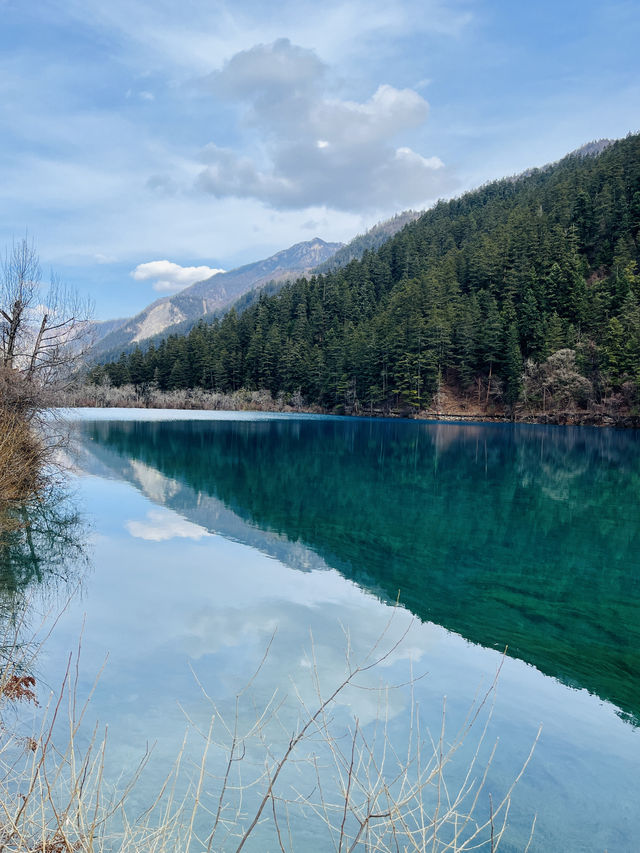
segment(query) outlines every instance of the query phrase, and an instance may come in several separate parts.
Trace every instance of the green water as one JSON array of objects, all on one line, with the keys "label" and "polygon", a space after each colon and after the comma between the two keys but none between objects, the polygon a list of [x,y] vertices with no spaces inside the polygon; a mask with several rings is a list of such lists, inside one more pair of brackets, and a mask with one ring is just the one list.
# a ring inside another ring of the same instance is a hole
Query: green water
[{"label": "green water", "polygon": [[582,687],[615,704],[631,723],[640,722],[640,437],[637,433],[595,429],[330,420],[251,422],[94,423],[85,432],[97,444],[147,464],[201,493],[215,496],[251,523],[307,545],[345,576],[391,600],[398,599],[421,619],[433,621],[479,644],[504,650],[571,686]]},{"label": "green water", "polygon": [[[355,659],[367,654],[391,620],[393,637],[410,628],[400,647],[355,690],[340,696],[331,716],[341,744],[357,718],[367,739],[384,718],[390,745],[401,753],[412,735],[411,707],[420,708],[422,732],[439,733],[446,695],[447,743],[492,679],[507,648],[495,694],[479,716],[488,736],[479,747],[477,725],[451,762],[449,785],[460,784],[477,746],[482,767],[499,738],[476,815],[485,818],[518,773],[542,723],[542,733],[531,762],[514,793],[501,851],[523,853],[534,815],[538,815],[530,853],[637,853],[640,834],[638,783],[640,776],[640,435],[609,430],[471,424],[467,425],[230,413],[84,412],[75,412],[76,503],[90,532],[92,566],[49,637],[39,660],[38,683],[59,684],[69,654],[83,634],[79,694],[88,695],[108,653],[109,661],[92,696],[85,737],[89,738],[95,716],[111,732],[104,777],[111,780],[136,765],[146,744],[156,744],[148,770],[129,799],[130,814],[142,813],[154,797],[182,744],[185,716],[206,731],[211,710],[202,688],[222,715],[234,714],[236,692],[249,680],[268,645],[268,661],[252,685],[244,723],[277,692],[280,710],[265,735],[272,755],[285,748],[300,719],[300,698],[311,708],[314,702],[313,659],[324,691],[344,676],[347,647]],[[312,795],[321,777],[328,793],[337,787],[321,742],[308,742],[282,779],[281,796]],[[290,817],[294,852],[327,853],[335,849],[322,820],[303,809]],[[261,822],[244,850],[253,853],[280,851],[272,821]],[[78,578],[56,560],[60,546],[48,547],[43,537],[34,577],[45,578],[49,551],[53,577]],[[264,763],[264,742],[247,747],[243,780]],[[208,795],[216,803],[222,751],[210,756]],[[184,758],[185,769],[200,765],[197,737]],[[424,675],[412,687],[386,691],[387,684],[405,684],[414,674]],[[211,823],[205,813],[195,823],[205,839]],[[226,836],[214,847],[220,853],[237,849]],[[245,793],[248,812],[261,784]],[[317,752],[320,769],[317,780],[309,758]]]}]

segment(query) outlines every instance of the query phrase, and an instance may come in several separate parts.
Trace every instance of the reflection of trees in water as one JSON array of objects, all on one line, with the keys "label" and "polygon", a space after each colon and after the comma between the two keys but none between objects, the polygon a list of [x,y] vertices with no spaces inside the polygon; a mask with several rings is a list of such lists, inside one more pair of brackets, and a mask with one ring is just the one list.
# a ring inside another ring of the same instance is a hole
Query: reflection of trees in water
[{"label": "reflection of trees in water", "polygon": [[[502,648],[570,684],[589,688],[640,720],[640,654],[639,594],[635,580],[640,544],[637,506],[640,487],[640,436],[634,433],[589,429],[351,421],[274,421],[255,422],[93,423],[81,428],[90,439],[85,445],[98,460],[101,447],[147,466],[201,494],[214,496],[247,521],[307,546],[346,576],[394,601],[400,589],[402,602],[421,618],[435,621],[482,645]],[[189,517],[189,505],[172,507]]]},{"label": "reflection of trees in water", "polygon": [[86,541],[86,528],[70,494],[58,485],[52,485],[45,493],[29,501],[4,507],[0,515],[0,630],[7,640],[8,647],[19,642],[18,633],[28,633],[31,611],[38,605],[67,600],[78,587],[88,564],[88,555]]},{"label": "reflection of trees in water", "polygon": [[537,488],[554,501],[571,501],[576,505],[582,505],[589,495],[580,490],[580,481],[593,463],[593,452],[586,447],[578,448],[574,438],[545,442],[543,437],[534,443],[529,441],[520,443],[517,450],[517,466],[521,479],[522,486],[526,488]]},{"label": "reflection of trees in water", "polygon": [[557,428],[551,433],[540,431],[517,442],[517,466],[522,486],[528,488],[537,488],[553,500],[565,502],[571,510],[584,511],[604,502],[598,487],[609,488],[622,480],[611,475],[619,472],[624,474],[625,488],[634,489],[640,482],[640,471],[637,461],[637,454],[633,453],[635,443],[632,435],[608,429],[573,429]]}]

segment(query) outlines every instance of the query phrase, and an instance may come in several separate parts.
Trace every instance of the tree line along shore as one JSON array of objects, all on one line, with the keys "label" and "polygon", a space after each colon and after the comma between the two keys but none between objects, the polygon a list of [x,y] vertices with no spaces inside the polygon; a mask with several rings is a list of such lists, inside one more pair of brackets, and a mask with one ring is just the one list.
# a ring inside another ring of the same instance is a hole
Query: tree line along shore
[{"label": "tree line along shore", "polygon": [[84,359],[90,335],[89,306],[54,278],[43,286],[37,253],[28,239],[16,242],[5,256],[0,283],[0,498],[11,501],[37,490],[48,449],[36,424],[47,405],[139,406],[313,412],[338,414],[514,420],[637,426],[640,413],[640,135],[630,135],[595,155],[573,154],[553,165],[494,182],[429,210],[379,247],[343,267],[286,284],[278,293],[263,293],[244,310],[196,324],[192,330],[124,353],[114,361],[89,367]]},{"label": "tree line along shore", "polygon": [[588,408],[580,408],[566,398],[557,405],[550,398],[547,410],[519,405],[507,412],[503,407],[493,403],[485,404],[469,397],[461,397],[442,385],[428,408],[417,410],[407,407],[380,406],[367,408],[359,407],[327,410],[318,405],[308,405],[298,393],[273,395],[267,390],[240,390],[226,393],[207,391],[199,388],[177,389],[164,392],[149,386],[140,388],[130,384],[114,387],[107,384],[81,384],[69,387],[58,399],[58,405],[63,407],[100,408],[129,408],[206,411],[248,411],[368,417],[406,418],[447,421],[515,422],[544,424],[608,426],[623,428],[640,428],[640,415],[622,404],[619,397],[614,396]]},{"label": "tree line along shore", "polygon": [[172,395],[197,408],[222,397],[256,394],[322,412],[403,414],[439,412],[438,396],[456,401],[457,415],[553,420],[576,419],[636,425],[640,407],[640,135],[631,135],[595,155],[574,154],[546,168],[494,182],[452,201],[441,202],[377,249],[337,270],[291,282],[274,294],[263,294],[245,311],[230,310],[224,317],[198,323],[190,332],[134,348],[110,363],[94,365],[87,373],[88,386],[77,397],[93,395],[96,405],[128,404],[132,394],[141,405],[171,405]]}]

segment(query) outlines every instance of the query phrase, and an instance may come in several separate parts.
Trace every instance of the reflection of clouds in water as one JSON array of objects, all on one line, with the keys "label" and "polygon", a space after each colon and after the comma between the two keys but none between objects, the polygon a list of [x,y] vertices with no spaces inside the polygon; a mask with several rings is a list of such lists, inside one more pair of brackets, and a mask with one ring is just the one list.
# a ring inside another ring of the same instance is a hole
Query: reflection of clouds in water
[{"label": "reflection of clouds in water", "polygon": [[[304,537],[290,544],[273,532],[257,530],[217,499],[202,493],[199,477],[189,486],[136,461],[117,454],[106,443],[98,448],[104,468],[128,479],[152,499],[167,501],[161,531],[178,513],[189,518],[187,523],[223,536],[162,538],[159,546],[124,534],[127,519],[150,524],[150,503],[124,484],[83,484],[95,491],[100,523],[113,529],[115,539],[100,539],[100,565],[83,605],[89,610],[83,650],[101,664],[106,644],[112,656],[92,703],[92,712],[109,724],[112,735],[110,767],[116,771],[138,759],[147,742],[159,741],[153,760],[166,768],[178,751],[186,720],[178,704],[206,731],[211,707],[202,697],[189,665],[227,720],[232,719],[236,694],[254,673],[275,627],[277,632],[265,667],[243,698],[243,722],[250,722],[275,691],[284,704],[267,740],[275,751],[288,742],[302,715],[298,694],[308,707],[317,707],[311,662],[312,644],[325,697],[345,676],[346,627],[357,661],[373,646],[393,609],[331,571],[292,572],[282,564],[313,568],[322,562],[303,546]],[[407,473],[407,487],[436,481],[420,473],[429,461],[438,464],[436,498],[452,501],[441,527],[428,532],[434,558],[457,621],[466,603],[458,599],[470,585],[457,582],[464,561],[451,559],[482,526],[484,513],[465,519],[460,507],[457,476],[477,468],[486,475],[477,482],[482,503],[512,509],[500,515],[498,547],[511,548],[510,532],[517,512],[532,519],[531,502],[550,494],[537,526],[525,525],[524,547],[533,554],[548,530],[568,531],[573,506],[598,505],[601,482],[588,479],[587,453],[622,465],[615,455],[619,436],[597,432],[595,449],[579,431],[513,430],[509,426],[450,428],[419,425],[412,443],[413,427],[395,426],[386,445],[386,475]],[[619,791],[633,789],[638,771],[628,732],[610,707],[584,692],[571,691],[517,660],[504,661],[490,733],[502,736],[495,768],[497,780],[512,778],[530,747],[539,721],[544,720],[543,737],[523,784],[522,802],[538,804],[547,827],[567,824],[566,836],[582,837],[576,817],[567,813],[577,791],[591,814],[619,815]],[[489,686],[501,658],[498,652],[473,645],[435,626],[417,623],[393,657],[358,680],[362,688],[345,691],[331,716],[342,734],[356,716],[371,736],[373,720],[388,718],[393,744],[405,743],[411,703],[407,688],[385,694],[380,685],[405,681],[411,673],[429,675],[415,686],[422,728],[438,735],[445,693],[447,734],[458,730],[474,698]],[[416,526],[400,540],[390,595],[414,576],[403,561]],[[358,576],[373,552],[384,554],[383,524],[373,524]],[[236,513],[253,505],[259,482],[247,478],[253,489],[229,491],[239,495]],[[263,455],[274,426],[264,422],[257,438]],[[483,582],[492,580],[489,544],[482,552]],[[393,630],[398,634],[410,615],[399,610]],[[60,643],[60,661],[78,637],[72,630],[70,643]],[[258,747],[251,751],[251,767],[262,766]],[[357,507],[367,476],[362,476],[352,506]],[[393,509],[374,488],[382,513]],[[481,623],[490,619],[493,590],[487,613],[475,613]],[[159,457],[175,477],[172,456]],[[197,739],[186,758],[198,762]],[[450,534],[456,550],[438,547]],[[446,462],[455,456],[467,461],[465,468]],[[553,557],[555,541],[549,538],[544,554]],[[104,508],[104,489],[111,496],[109,516]],[[430,607],[437,602],[438,587],[428,599]],[[432,439],[439,453],[430,453]]]},{"label": "reflection of clouds in water", "polygon": [[[354,660],[360,660],[370,650],[394,613],[387,647],[402,633],[412,616],[383,602],[331,570],[298,572],[248,546],[218,536],[168,539],[150,550],[148,541],[123,535],[127,519],[176,519],[184,523],[175,512],[160,511],[126,484],[88,478],[81,483],[97,516],[99,534],[112,528],[114,536],[102,536],[96,552],[96,570],[81,606],[68,608],[46,650],[48,682],[56,684],[55,668],[63,665],[69,648],[77,644],[83,612],[87,613],[83,650],[81,694],[88,692],[108,650],[110,659],[91,700],[89,717],[110,725],[105,773],[114,780],[124,768],[136,765],[148,745],[156,743],[149,767],[130,804],[141,812],[151,801],[181,747],[187,717],[206,732],[212,711],[189,667],[229,723],[233,718],[235,696],[256,670],[275,626],[277,630],[265,667],[242,700],[242,723],[245,730],[272,695],[285,704],[265,734],[270,748],[281,754],[303,715],[299,698],[310,708],[318,707],[311,663],[313,649],[325,697],[345,676],[345,650],[350,642]],[[539,789],[548,791],[540,810],[552,812],[548,824],[567,819],[553,811],[569,789],[587,788],[589,803],[605,803],[607,814],[614,814],[620,786],[631,789],[637,774],[626,730],[613,711],[584,692],[572,692],[515,659],[505,660],[489,737],[501,736],[494,780],[512,779],[532,744],[539,719],[545,722],[543,737],[519,795],[522,803],[540,802]],[[396,748],[406,748],[411,704],[410,690],[365,689],[406,681],[411,672],[428,675],[417,683],[415,693],[423,732],[440,733],[443,694],[447,696],[447,737],[459,729],[474,698],[488,687],[501,657],[498,652],[473,645],[439,627],[416,622],[398,650],[374,670],[357,679],[360,687],[346,690],[329,716],[340,746],[350,743],[346,732],[356,716],[371,740],[375,720],[383,721]],[[303,745],[284,783],[307,793],[314,788],[305,759],[321,749],[317,736]],[[263,744],[250,741],[241,773],[263,772]],[[184,767],[198,766],[203,744],[192,730],[184,758]],[[593,741],[593,731],[600,731],[604,754],[593,767],[593,752],[582,745]],[[208,770],[219,775],[226,753],[212,748]],[[322,850],[319,839],[306,845],[304,849]],[[225,740],[219,719],[213,736]],[[214,778],[207,790],[218,791]],[[455,757],[464,766],[465,752]],[[577,828],[570,820],[568,834]]]},{"label": "reflection of clouds in water", "polygon": [[129,463],[134,480],[139,484],[143,492],[148,495],[150,499],[157,503],[163,504],[180,490],[180,485],[176,480],[167,477],[157,470],[138,460],[130,459]]},{"label": "reflection of clouds in water", "polygon": [[165,510],[152,510],[147,513],[146,521],[127,520],[124,526],[133,537],[149,541],[165,541],[175,538],[185,538],[198,540],[203,537],[213,535],[200,526],[181,518],[172,512]]},{"label": "reflection of clouds in water", "polygon": [[[287,695],[297,692],[309,708],[317,698],[314,680],[318,675],[321,693],[328,696],[347,675],[347,654],[352,666],[369,663],[390,652],[378,666],[359,675],[355,685],[340,695],[338,704],[346,707],[365,724],[379,717],[380,691],[388,683],[405,681],[410,671],[407,662],[420,663],[430,643],[430,626],[413,626],[413,617],[406,610],[383,607],[372,597],[370,602],[361,594],[358,601],[345,601],[324,607],[322,601],[316,601],[314,606],[282,600],[271,601],[265,611],[265,601],[231,608],[215,603],[198,609],[190,619],[180,645],[192,659],[199,660],[198,674],[204,683],[215,668],[214,656],[223,649],[227,652],[232,647],[242,651],[242,659],[224,679],[216,678],[216,690],[221,700],[237,691],[258,663],[261,649],[266,649],[275,631],[275,635],[260,683]],[[387,712],[391,718],[406,708],[406,697],[400,690],[389,693]],[[327,573],[318,573],[323,580]],[[250,648],[255,654],[246,654]]]}]

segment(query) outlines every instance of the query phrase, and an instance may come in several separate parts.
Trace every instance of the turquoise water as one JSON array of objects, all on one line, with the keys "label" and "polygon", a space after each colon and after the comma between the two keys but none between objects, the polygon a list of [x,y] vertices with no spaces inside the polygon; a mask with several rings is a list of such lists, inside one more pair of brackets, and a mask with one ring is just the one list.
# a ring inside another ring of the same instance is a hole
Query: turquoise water
[{"label": "turquoise water", "polygon": [[[302,718],[296,690],[312,708],[314,659],[324,692],[344,676],[346,648],[360,660],[392,621],[380,649],[410,629],[398,648],[354,689],[340,695],[332,723],[343,736],[356,717],[365,734],[383,717],[395,748],[408,741],[412,702],[408,687],[380,693],[386,683],[401,684],[420,674],[413,690],[424,730],[439,734],[445,695],[447,738],[452,738],[476,697],[488,688],[507,648],[495,695],[480,712],[480,724],[494,706],[479,758],[486,761],[496,737],[500,740],[476,814],[483,817],[518,773],[542,723],[542,735],[514,795],[501,850],[523,850],[537,814],[531,851],[636,851],[640,828],[637,805],[640,747],[640,437],[636,432],[506,425],[450,424],[220,413],[191,420],[137,419],[111,412],[94,421],[85,412],[76,426],[79,501],[92,525],[93,570],[54,631],[42,658],[43,677],[54,683],[66,648],[74,645],[84,618],[83,667],[87,686],[108,651],[109,660],[92,702],[92,712],[110,727],[112,770],[131,764],[147,742],[158,741],[151,764],[131,803],[140,809],[181,745],[186,716],[204,726],[210,709],[200,687],[227,714],[271,641],[269,658],[250,691],[257,708],[278,690],[279,722],[268,729],[269,748],[278,753]],[[322,743],[304,744],[283,785],[306,794],[317,785],[307,759],[316,750],[322,764],[321,780],[333,784]],[[309,811],[291,819],[295,850],[333,850],[331,839]],[[473,731],[451,764],[451,784],[461,780],[482,730]],[[279,850],[272,824],[265,822],[245,850]],[[260,744],[247,746],[249,767],[261,766]],[[219,849],[236,849],[221,839]]]}]

